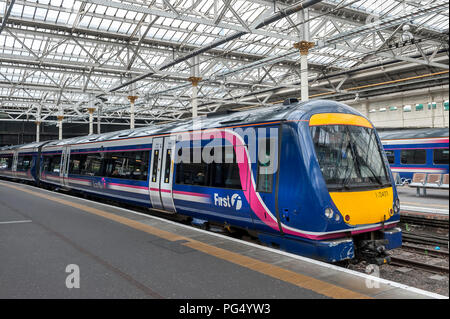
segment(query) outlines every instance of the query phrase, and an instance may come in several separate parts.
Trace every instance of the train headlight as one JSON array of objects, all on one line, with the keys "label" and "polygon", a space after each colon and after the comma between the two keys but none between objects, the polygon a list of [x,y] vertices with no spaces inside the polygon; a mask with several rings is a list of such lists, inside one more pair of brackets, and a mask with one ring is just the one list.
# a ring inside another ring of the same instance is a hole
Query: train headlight
[{"label": "train headlight", "polygon": [[334,213],[332,209],[330,208],[326,208],[324,214],[325,212],[325,216],[330,219],[333,217]]},{"label": "train headlight", "polygon": [[394,209],[394,213],[396,214],[400,212],[400,202],[398,198],[395,201],[393,209]]}]

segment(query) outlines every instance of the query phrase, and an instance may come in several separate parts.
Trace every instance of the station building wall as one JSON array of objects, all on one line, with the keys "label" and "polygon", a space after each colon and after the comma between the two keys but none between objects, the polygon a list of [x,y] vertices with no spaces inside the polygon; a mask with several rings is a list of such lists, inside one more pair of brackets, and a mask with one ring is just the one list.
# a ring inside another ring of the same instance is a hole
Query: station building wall
[{"label": "station building wall", "polygon": [[397,127],[401,128],[414,127],[449,127],[449,95],[448,86],[437,89],[417,90],[418,91],[396,93],[372,98],[350,101],[342,101],[355,108],[367,116],[373,122],[376,127]]}]

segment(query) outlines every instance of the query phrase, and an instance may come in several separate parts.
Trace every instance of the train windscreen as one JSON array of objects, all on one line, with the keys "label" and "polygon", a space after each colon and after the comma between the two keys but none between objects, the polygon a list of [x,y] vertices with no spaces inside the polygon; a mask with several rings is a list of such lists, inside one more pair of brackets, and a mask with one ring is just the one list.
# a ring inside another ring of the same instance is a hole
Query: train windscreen
[{"label": "train windscreen", "polygon": [[390,182],[387,169],[381,153],[381,147],[376,138],[374,130],[366,127],[347,125],[323,125],[321,126],[311,126],[311,133],[316,153],[324,179],[329,190],[340,191],[356,190],[363,188],[378,188],[390,186]]}]

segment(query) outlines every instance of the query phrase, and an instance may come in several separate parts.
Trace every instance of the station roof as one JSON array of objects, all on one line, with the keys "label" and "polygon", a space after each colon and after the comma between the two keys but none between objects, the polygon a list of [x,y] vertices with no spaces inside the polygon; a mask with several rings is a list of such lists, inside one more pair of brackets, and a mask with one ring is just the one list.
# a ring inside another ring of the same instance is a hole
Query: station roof
[{"label": "station roof", "polygon": [[[137,126],[165,122],[191,116],[192,85],[187,79],[193,75],[201,77],[199,85],[199,115],[229,108],[257,108],[300,94],[300,54],[292,45],[301,40],[309,40],[315,43],[308,56],[310,95],[340,100],[358,94],[362,97],[383,93],[406,86],[424,86],[448,83],[448,2],[441,0],[331,0],[319,1],[305,11],[295,13],[258,29],[254,28],[261,20],[302,1],[236,0],[89,0],[0,0],[0,112],[9,120],[39,120],[53,125],[58,115],[64,114],[66,122],[88,123],[88,108],[100,109],[103,123],[126,123],[129,116],[129,96],[138,96],[136,103]],[[240,37],[222,44],[198,56],[160,70],[162,66],[217,41],[225,39],[236,32],[247,32]],[[117,87],[149,72],[153,74],[113,91]],[[394,86],[388,82],[402,80]],[[363,88],[376,83],[376,88]]]}]

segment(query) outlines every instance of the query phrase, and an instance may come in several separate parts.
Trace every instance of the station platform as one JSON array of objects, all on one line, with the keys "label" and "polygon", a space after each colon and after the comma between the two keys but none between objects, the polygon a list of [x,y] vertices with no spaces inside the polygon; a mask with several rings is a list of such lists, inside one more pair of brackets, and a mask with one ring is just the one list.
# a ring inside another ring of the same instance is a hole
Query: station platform
[{"label": "station platform", "polygon": [[449,190],[433,189],[427,189],[427,196],[420,196],[420,197],[416,195],[416,188],[405,186],[397,186],[398,195],[400,200],[401,205],[401,209],[406,211],[417,212],[430,213],[442,215],[449,215]]},{"label": "station platform", "polygon": [[[197,298],[258,299],[275,298],[279,299],[360,298],[448,298],[335,266],[222,235],[209,232],[141,213],[13,182],[0,181],[0,298]],[[76,265],[79,269],[79,288],[68,289],[65,282],[70,273],[66,272],[67,265]]]}]

